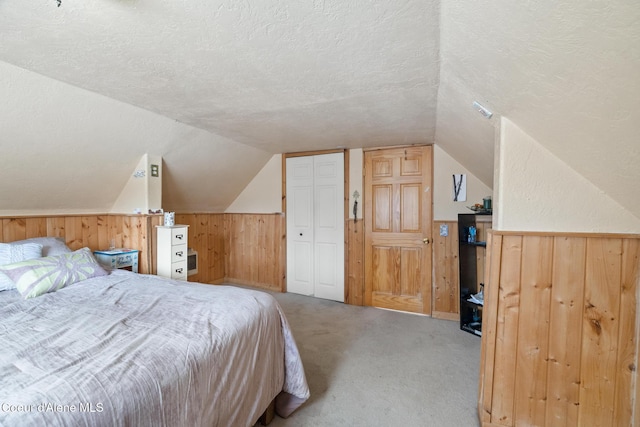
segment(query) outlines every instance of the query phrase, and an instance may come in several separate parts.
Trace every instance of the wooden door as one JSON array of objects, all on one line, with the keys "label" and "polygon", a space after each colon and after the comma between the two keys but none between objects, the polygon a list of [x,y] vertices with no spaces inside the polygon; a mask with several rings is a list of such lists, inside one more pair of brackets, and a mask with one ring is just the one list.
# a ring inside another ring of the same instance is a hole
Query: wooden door
[{"label": "wooden door", "polygon": [[432,180],[432,147],[425,146],[371,151],[365,152],[365,305],[426,314],[431,314],[431,268]]}]

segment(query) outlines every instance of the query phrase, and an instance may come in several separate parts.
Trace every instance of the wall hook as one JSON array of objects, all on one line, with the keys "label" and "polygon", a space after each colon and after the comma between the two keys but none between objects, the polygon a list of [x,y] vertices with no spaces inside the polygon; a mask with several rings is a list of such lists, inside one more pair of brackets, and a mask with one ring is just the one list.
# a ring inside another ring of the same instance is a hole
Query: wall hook
[{"label": "wall hook", "polygon": [[357,190],[353,192],[354,204],[353,208],[354,220],[354,224],[357,223],[357,211],[358,201],[357,201],[360,195],[358,191]]}]

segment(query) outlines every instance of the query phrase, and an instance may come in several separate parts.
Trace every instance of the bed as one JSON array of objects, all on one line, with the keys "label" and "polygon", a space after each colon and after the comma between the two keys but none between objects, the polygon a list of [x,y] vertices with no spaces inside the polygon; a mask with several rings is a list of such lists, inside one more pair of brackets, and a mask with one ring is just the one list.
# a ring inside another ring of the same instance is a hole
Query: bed
[{"label": "bed", "polygon": [[266,293],[228,286],[214,286],[175,281],[150,275],[141,275],[121,270],[114,270],[105,275],[89,278],[27,300],[15,289],[0,291],[0,426],[252,426],[273,401],[278,414],[285,417],[310,397],[300,357],[285,316],[275,299]]}]

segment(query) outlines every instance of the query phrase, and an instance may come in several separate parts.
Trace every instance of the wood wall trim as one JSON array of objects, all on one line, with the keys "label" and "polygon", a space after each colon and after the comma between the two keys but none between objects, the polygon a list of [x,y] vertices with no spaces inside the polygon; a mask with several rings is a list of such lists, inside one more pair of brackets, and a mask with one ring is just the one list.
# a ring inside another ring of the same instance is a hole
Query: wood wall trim
[{"label": "wood wall trim", "polygon": [[5,219],[16,219],[39,218],[55,218],[78,217],[108,216],[121,217],[163,217],[163,214],[136,214],[132,213],[130,214],[108,213],[82,213],[78,214],[40,214],[18,215],[13,216],[9,215],[0,215],[0,220]]},{"label": "wood wall trim", "polygon": [[431,143],[418,143],[414,144],[406,144],[389,146],[385,146],[373,147],[363,148],[363,152],[375,151],[382,150],[392,149],[407,148],[417,147],[428,146],[432,146],[435,144]]},{"label": "wood wall trim", "polygon": [[640,239],[640,234],[626,233],[604,233],[582,232],[559,232],[527,231],[509,231],[492,229],[492,233],[495,235],[510,236],[527,236],[550,237],[571,237],[594,238],[611,238],[634,239]]},{"label": "wood wall trim", "polygon": [[292,157],[300,157],[320,155],[327,154],[342,153],[346,153],[349,151],[346,149],[331,149],[329,150],[320,150],[312,151],[298,152],[284,153],[283,156],[284,159]]}]

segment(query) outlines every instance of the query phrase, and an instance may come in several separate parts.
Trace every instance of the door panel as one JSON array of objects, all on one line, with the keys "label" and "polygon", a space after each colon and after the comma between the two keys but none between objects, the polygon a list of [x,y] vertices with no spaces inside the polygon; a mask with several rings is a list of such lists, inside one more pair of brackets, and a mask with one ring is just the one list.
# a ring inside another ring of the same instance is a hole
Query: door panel
[{"label": "door panel", "polygon": [[337,219],[335,213],[338,207],[337,204],[336,186],[317,186],[315,190],[315,198],[317,205],[317,215],[315,218],[316,226],[321,229],[335,230],[337,227]]},{"label": "door panel", "polygon": [[391,159],[383,158],[372,159],[372,166],[373,164],[372,171],[373,177],[377,178],[384,177],[391,177],[393,168]]},{"label": "door panel", "polygon": [[365,152],[365,304],[392,309],[431,314],[431,304],[431,212],[432,148],[427,146]]},{"label": "door panel", "polygon": [[401,208],[400,212],[401,220],[401,232],[408,232],[421,233],[421,219],[422,215],[420,195],[420,186],[415,184],[404,184],[400,186],[401,192]]},{"label": "door panel", "polygon": [[292,193],[294,207],[292,216],[294,222],[293,226],[296,228],[307,229],[311,228],[311,207],[312,199],[311,188],[305,187],[299,187],[294,189],[293,194]]},{"label": "door panel", "polygon": [[299,241],[294,243],[293,248],[293,256],[295,268],[295,274],[294,279],[298,284],[299,292],[308,295],[312,294],[311,281],[311,245],[306,242],[301,242]]},{"label": "door panel", "polygon": [[373,284],[373,288],[380,292],[391,293],[392,289],[391,286],[396,282],[395,278],[395,270],[394,263],[396,258],[394,254],[395,252],[395,248],[384,246],[375,246],[372,248],[373,264],[373,273],[372,278]]},{"label": "door panel", "polygon": [[321,293],[325,292],[329,292],[332,290],[326,288],[330,288],[336,286],[337,279],[336,268],[336,263],[332,261],[336,260],[337,254],[336,245],[327,243],[316,244],[317,256],[319,260],[325,260],[325,262],[319,262],[319,267],[317,277],[317,286],[326,287]]},{"label": "door panel", "polygon": [[400,269],[400,294],[403,295],[419,297],[420,293],[420,281],[421,251],[411,248],[401,248]]},{"label": "door panel", "polygon": [[376,231],[391,231],[392,227],[392,221],[391,223],[393,205],[392,198],[392,186],[388,185],[378,185],[373,188],[372,196],[373,194],[373,205],[375,206],[374,229]]}]

